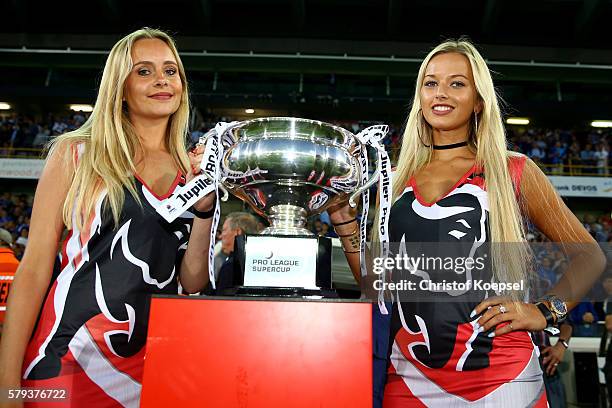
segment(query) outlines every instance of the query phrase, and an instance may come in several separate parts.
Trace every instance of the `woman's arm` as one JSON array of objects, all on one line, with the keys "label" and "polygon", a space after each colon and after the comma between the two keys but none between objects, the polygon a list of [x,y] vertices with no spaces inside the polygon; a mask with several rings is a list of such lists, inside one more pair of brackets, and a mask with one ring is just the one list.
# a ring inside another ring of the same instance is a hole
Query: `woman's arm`
[{"label": "woman's arm", "polygon": [[356,216],[356,209],[351,208],[347,201],[337,206],[332,207],[327,210],[330,216],[330,220],[334,229],[340,240],[347,262],[356,281],[359,285],[361,282],[360,259],[360,226]]},{"label": "woman's arm", "polygon": [[596,242],[562,200],[547,177],[538,167],[535,163],[528,159],[525,164],[521,185],[521,192],[525,202],[525,208],[526,214],[536,227],[541,231],[552,241],[558,243],[565,254],[569,256],[568,268],[550,292],[567,302],[568,309],[573,308],[586,294],[591,288],[604,269],[606,261],[605,256]]},{"label": "woman's arm", "polygon": [[[180,279],[181,285],[186,293],[194,293],[202,291],[207,285],[209,281],[208,252],[210,249],[210,234],[212,223],[212,218],[202,219],[196,217],[194,219],[186,252],[181,262],[180,273]],[[205,197],[196,204],[206,199]],[[212,197],[214,197],[214,193],[211,193]]]},{"label": "woman's arm", "polygon": [[[605,257],[597,244],[575,216],[566,206],[546,176],[533,161],[527,158],[521,182],[521,194],[525,204],[523,209],[534,225],[549,238],[560,245],[565,254],[569,256],[568,268],[550,292],[566,302],[568,309],[575,307],[592,286],[605,267]],[[503,297],[491,297],[481,302],[474,310],[474,315],[482,314],[477,322],[483,332],[496,328],[489,336],[502,335],[515,330],[543,330],[547,324],[545,317],[535,304],[529,303],[515,302]],[[500,328],[499,323],[508,323]]]},{"label": "woman's arm", "polygon": [[20,387],[20,380],[25,350],[50,282],[54,261],[57,254],[57,246],[64,228],[62,209],[71,181],[73,173],[71,161],[66,159],[69,147],[58,146],[45,165],[35,195],[32,212],[28,245],[22,260],[17,270],[8,300],[6,316],[0,349],[0,388],[13,388]]}]

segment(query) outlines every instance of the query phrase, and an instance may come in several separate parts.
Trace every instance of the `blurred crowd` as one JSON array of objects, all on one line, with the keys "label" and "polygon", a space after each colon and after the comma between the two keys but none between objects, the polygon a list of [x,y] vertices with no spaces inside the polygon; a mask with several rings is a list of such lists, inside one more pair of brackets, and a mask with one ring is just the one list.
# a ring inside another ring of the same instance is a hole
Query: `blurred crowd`
[{"label": "blurred crowd", "polygon": [[[591,213],[587,213],[579,217],[585,227],[602,248],[608,260],[606,269],[588,294],[569,314],[568,321],[573,325],[573,336],[600,337],[605,330],[604,325],[598,322],[605,321],[607,304],[612,301],[612,220],[609,214],[603,214],[598,217]],[[535,294],[536,298],[549,292],[556,284],[569,266],[569,260],[566,252],[557,244],[550,241],[540,232],[531,225],[527,238],[531,244],[531,248],[534,254],[536,274],[535,279]]]},{"label": "blurred crowd", "polygon": [[612,140],[612,135],[610,130],[593,129],[583,132],[555,129],[537,129],[533,128],[520,130],[512,128],[507,129],[509,144],[511,149],[525,154],[535,161],[544,166],[553,174],[569,173],[573,175],[588,174],[609,175],[610,153],[610,144]]},{"label": "blurred crowd", "polygon": [[87,114],[80,112],[74,112],[63,115],[54,115],[50,114],[42,118],[35,119],[33,116],[13,114],[0,117],[0,156],[13,155],[38,155],[39,152],[30,151],[20,149],[40,149],[49,141],[56,136],[78,128],[84,123],[87,118]]},{"label": "blurred crowd", "polygon": [[12,237],[13,249],[16,257],[20,260],[27,245],[30,225],[30,218],[32,210],[32,204],[33,196],[26,194],[14,194],[9,192],[5,192],[0,195],[0,227],[8,231]]},{"label": "blurred crowd", "polygon": [[[577,217],[582,221],[584,226],[597,242],[604,243],[604,242],[611,243],[612,241],[612,220],[609,213],[604,214],[597,216],[591,213],[586,213]],[[530,232],[527,235],[528,241],[536,243],[547,242],[547,238],[533,227],[529,227]]]},{"label": "blurred crowd", "polygon": [[[600,175],[607,176],[610,172],[612,131],[608,129],[591,129],[582,131],[555,129],[521,128],[507,127],[509,148],[525,154],[544,167],[547,172],[553,174],[588,175]],[[40,119],[35,119],[31,116],[25,115],[13,114],[0,118],[0,156],[15,155],[37,155],[39,152],[23,150],[28,148],[39,149],[55,136],[77,128],[85,122],[88,114],[80,112],[74,112],[63,115],[48,115]],[[197,115],[194,119],[193,130],[190,135],[192,143],[196,143],[202,135],[221,121],[230,122],[233,118]],[[396,161],[401,142],[402,128],[391,123],[388,135],[383,141],[392,161]],[[379,122],[367,121],[337,121],[333,123],[355,133]]]}]

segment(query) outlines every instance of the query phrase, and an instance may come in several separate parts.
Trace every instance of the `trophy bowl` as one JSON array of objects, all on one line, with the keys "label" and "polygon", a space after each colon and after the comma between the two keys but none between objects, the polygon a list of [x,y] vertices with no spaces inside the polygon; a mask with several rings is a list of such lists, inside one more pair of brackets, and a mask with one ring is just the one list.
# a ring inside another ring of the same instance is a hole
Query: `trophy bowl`
[{"label": "trophy bowl", "polygon": [[221,182],[232,194],[246,202],[259,214],[267,218],[271,225],[261,233],[268,235],[313,235],[305,226],[307,217],[320,213],[332,206],[357,196],[375,182],[378,177],[377,171],[367,183],[363,183],[359,157],[364,147],[354,134],[338,126],[314,120],[288,117],[266,117],[240,122],[229,127],[222,136],[224,151],[221,161]]}]

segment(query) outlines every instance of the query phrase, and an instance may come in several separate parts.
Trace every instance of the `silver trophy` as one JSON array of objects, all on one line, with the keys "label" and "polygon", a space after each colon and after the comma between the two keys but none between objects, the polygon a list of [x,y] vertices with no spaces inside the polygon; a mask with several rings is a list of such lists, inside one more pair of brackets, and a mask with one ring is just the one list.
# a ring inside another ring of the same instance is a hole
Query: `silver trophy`
[{"label": "silver trophy", "polygon": [[[361,235],[360,248],[365,249],[366,222],[369,205],[369,187],[379,180],[380,202],[379,230],[381,243],[386,242],[388,234],[388,216],[390,204],[390,161],[381,143],[388,130],[386,125],[371,126],[356,135],[340,127],[314,120],[283,117],[271,117],[231,123],[220,122],[199,141],[204,147],[204,156],[201,165],[202,172],[164,201],[156,210],[169,223],[180,217],[189,218],[190,207],[203,196],[217,190],[224,191],[224,201],[228,196],[228,191],[247,203],[259,214],[267,218],[271,225],[260,234],[236,236],[233,258],[234,271],[233,294],[256,295],[316,295],[323,290],[325,297],[333,290],[331,282],[331,239],[324,237],[318,237],[305,228],[307,218],[347,200],[354,207],[357,195],[362,197]],[[215,236],[220,216],[219,198],[217,198],[210,234],[211,247],[208,256],[210,279],[214,284],[214,250]],[[371,177],[368,171],[368,146],[377,153],[377,165]],[[362,259],[362,274],[366,270]]]},{"label": "silver trophy", "polygon": [[220,164],[220,183],[233,194],[248,203],[256,212],[268,219],[270,226],[263,231],[263,235],[314,235],[305,228],[307,218],[322,212],[331,207],[348,199],[354,207],[356,197],[378,180],[378,169],[365,183],[362,177],[362,165],[359,160],[360,154],[365,153],[366,146],[352,133],[340,127],[314,120],[286,117],[270,117],[244,121],[229,127],[222,136],[224,150]]}]

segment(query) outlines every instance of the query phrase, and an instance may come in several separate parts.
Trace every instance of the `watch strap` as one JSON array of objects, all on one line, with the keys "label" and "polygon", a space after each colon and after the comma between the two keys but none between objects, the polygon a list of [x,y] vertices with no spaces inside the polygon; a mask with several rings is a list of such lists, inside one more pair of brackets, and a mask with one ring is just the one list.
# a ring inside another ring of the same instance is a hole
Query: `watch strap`
[{"label": "watch strap", "polygon": [[554,326],[555,322],[554,316],[553,315],[550,309],[542,302],[537,302],[536,305],[545,318],[547,323],[547,326]]},{"label": "watch strap", "polygon": [[202,212],[200,211],[194,210],[196,209],[192,206],[189,211],[190,212],[196,217],[202,219],[208,219],[213,217],[215,210],[214,206],[211,210]]}]

